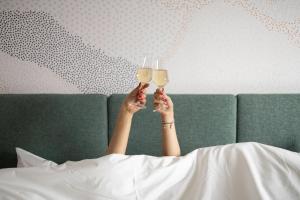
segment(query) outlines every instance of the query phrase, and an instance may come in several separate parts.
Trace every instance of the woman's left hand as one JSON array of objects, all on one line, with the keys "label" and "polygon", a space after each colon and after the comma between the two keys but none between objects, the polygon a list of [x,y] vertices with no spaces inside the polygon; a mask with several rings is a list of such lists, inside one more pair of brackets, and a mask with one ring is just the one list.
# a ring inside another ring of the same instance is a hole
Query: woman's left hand
[{"label": "woman's left hand", "polygon": [[149,84],[148,83],[142,84],[140,83],[138,86],[127,95],[123,103],[122,107],[131,114],[133,114],[141,109],[145,106],[146,102],[146,91],[149,86]]}]

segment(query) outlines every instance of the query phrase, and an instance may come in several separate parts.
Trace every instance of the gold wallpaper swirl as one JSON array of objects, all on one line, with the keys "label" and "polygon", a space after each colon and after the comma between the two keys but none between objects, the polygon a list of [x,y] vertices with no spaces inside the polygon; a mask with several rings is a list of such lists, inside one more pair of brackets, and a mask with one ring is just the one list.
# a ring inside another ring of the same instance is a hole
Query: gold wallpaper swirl
[{"label": "gold wallpaper swirl", "polygon": [[[300,47],[300,12],[298,12],[298,17],[289,21],[277,19],[266,12],[276,5],[279,1],[271,0],[257,0],[259,1],[251,0],[224,0],[223,2],[231,6],[234,6],[242,9],[250,15],[259,21],[270,31],[274,31],[286,34],[291,42],[298,47]],[[199,12],[200,9],[203,9],[210,4],[222,1],[214,0],[159,0],[158,2],[162,5],[170,9],[178,11],[183,19],[182,22],[181,27],[177,33],[172,45],[164,54],[162,58],[164,62],[174,55],[181,43],[184,39],[190,20],[192,20],[193,12]],[[298,5],[300,10],[300,1],[293,1]],[[261,6],[257,6],[260,2]]]},{"label": "gold wallpaper swirl", "polygon": [[[225,2],[229,3],[229,4],[234,6],[238,6],[242,8],[250,15],[254,17],[258,20],[265,25],[266,28],[270,31],[274,31],[282,33],[287,34],[289,40],[290,40],[298,47],[300,47],[300,25],[299,21],[300,17],[300,11],[299,13],[299,17],[296,19],[289,21],[285,21],[279,20],[274,17],[267,14],[261,9],[260,9],[255,5],[254,1],[246,0],[225,0]],[[271,6],[275,4],[275,0],[267,0],[267,5]],[[300,1],[298,1],[298,4],[300,4]]]}]

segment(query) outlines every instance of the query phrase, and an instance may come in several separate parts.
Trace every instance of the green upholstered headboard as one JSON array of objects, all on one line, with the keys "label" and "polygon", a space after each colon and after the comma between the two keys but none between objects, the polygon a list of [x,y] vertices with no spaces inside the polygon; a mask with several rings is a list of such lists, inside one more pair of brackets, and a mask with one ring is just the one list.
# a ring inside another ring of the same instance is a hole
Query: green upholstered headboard
[{"label": "green upholstered headboard", "polygon": [[238,120],[237,127],[238,133],[237,137],[239,142],[253,141],[268,144],[290,150],[300,152],[300,94],[245,94],[241,95],[238,95]]},{"label": "green upholstered headboard", "polygon": [[78,160],[97,157],[103,155],[107,146],[107,97],[103,95],[59,95],[55,94],[25,95],[16,95],[11,94],[7,95],[0,95],[0,168],[16,166],[16,158],[15,147],[20,147],[45,158],[60,163],[70,160]]},{"label": "green upholstered headboard", "polygon": [[[181,147],[182,156],[183,155],[197,148],[209,146],[218,145],[236,142],[236,97],[232,95],[181,95],[170,95],[174,103],[176,127],[178,139]],[[159,156],[162,155],[161,140],[161,125],[159,113],[153,113],[152,100],[153,96],[148,94],[147,101],[147,109],[140,111],[134,116],[129,140],[126,153],[130,155],[135,154],[147,154]],[[109,117],[109,138],[111,138],[116,117],[120,106],[125,96],[126,95],[113,95],[109,97],[108,109]]]},{"label": "green upholstered headboard", "polygon": [[[69,160],[78,160],[102,156],[108,144],[108,140],[111,136],[116,117],[119,107],[125,96],[120,94],[115,94],[108,97],[103,95],[91,94],[64,95],[56,94],[1,94],[0,99],[0,168],[16,166],[16,160],[15,147],[21,147],[36,154],[59,163]],[[177,133],[183,155],[197,148],[201,147],[238,142],[253,141],[272,145],[295,151],[300,151],[300,94],[244,94],[236,96],[230,95],[181,95],[170,95],[175,105],[175,116]],[[137,113],[134,117],[127,150],[127,154],[140,154],[161,155],[161,143],[160,120],[159,113],[152,113],[152,95],[148,95],[148,108]]]}]

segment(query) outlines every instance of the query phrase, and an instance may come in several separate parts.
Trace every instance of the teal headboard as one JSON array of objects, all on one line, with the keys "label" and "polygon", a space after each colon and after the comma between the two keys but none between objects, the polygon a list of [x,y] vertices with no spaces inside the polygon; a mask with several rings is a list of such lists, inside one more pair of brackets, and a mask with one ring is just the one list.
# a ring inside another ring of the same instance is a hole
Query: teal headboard
[{"label": "teal headboard", "polygon": [[45,95],[0,95],[0,168],[16,166],[16,158],[15,147],[21,147],[36,154],[59,163],[65,162],[67,160],[78,160],[102,156],[107,146],[107,97],[103,95],[57,95],[53,94]]},{"label": "teal headboard", "polygon": [[[67,160],[78,160],[98,157],[104,155],[111,135],[119,107],[125,96],[120,94],[115,94],[108,97],[104,95],[92,94],[63,95],[57,94],[1,94],[0,99],[0,168],[16,166],[16,160],[15,147],[18,146],[50,160],[61,163]],[[236,96],[230,95],[181,95],[170,95],[175,105],[175,120],[178,137],[183,155],[197,148],[230,143],[251,141],[268,144],[295,151],[300,151],[300,94],[244,94]],[[140,111],[134,117],[127,150],[127,154],[140,154],[161,155],[161,126],[159,114],[152,112],[152,95],[148,95],[147,109]]]},{"label": "teal headboard", "polygon": [[238,142],[254,141],[271,145],[294,151],[300,151],[300,94],[245,94],[243,95],[238,95],[238,122],[237,127],[238,137]]}]

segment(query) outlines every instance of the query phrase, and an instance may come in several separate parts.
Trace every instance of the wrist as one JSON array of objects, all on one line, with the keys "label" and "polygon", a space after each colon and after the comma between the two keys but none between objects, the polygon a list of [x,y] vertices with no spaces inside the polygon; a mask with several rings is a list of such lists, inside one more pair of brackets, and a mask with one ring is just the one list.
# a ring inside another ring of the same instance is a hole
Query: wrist
[{"label": "wrist", "polygon": [[173,122],[174,120],[174,113],[172,112],[168,113],[162,113],[161,116],[161,120],[165,122]]},{"label": "wrist", "polygon": [[126,104],[127,103],[123,103],[121,106],[120,111],[122,113],[131,117],[132,117],[134,113],[131,111],[130,110]]}]

